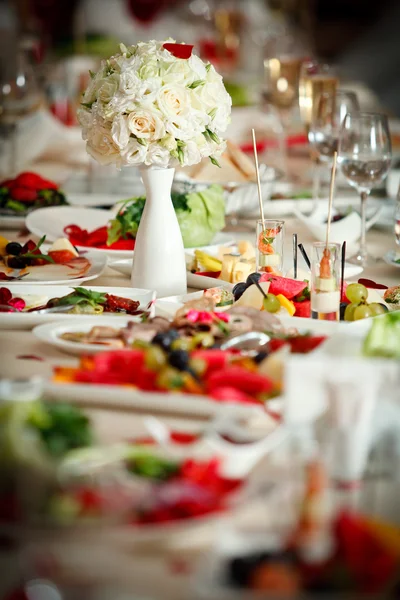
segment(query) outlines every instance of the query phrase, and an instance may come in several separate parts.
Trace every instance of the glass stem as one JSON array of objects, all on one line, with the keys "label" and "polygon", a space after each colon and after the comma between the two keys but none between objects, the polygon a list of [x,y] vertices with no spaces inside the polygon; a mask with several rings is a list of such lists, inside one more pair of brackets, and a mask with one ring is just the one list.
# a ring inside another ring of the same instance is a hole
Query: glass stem
[{"label": "glass stem", "polygon": [[370,192],[364,191],[360,193],[361,201],[361,229],[360,246],[359,253],[363,260],[367,257],[366,232],[366,203],[369,193]]},{"label": "glass stem", "polygon": [[315,202],[320,199],[319,198],[320,189],[321,171],[321,166],[318,158],[315,158],[313,162],[314,162],[313,175],[313,188],[312,193],[314,202]]}]

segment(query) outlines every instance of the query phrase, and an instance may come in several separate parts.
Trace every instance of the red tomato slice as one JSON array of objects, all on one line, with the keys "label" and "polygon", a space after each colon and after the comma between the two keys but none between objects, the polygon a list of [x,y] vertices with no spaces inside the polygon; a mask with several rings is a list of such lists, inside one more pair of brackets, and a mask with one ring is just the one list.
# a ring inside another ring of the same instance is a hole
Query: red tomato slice
[{"label": "red tomato slice", "polygon": [[56,250],[54,251],[49,251],[48,254],[54,261],[55,263],[60,264],[64,264],[77,257],[76,256],[75,254],[68,250]]}]

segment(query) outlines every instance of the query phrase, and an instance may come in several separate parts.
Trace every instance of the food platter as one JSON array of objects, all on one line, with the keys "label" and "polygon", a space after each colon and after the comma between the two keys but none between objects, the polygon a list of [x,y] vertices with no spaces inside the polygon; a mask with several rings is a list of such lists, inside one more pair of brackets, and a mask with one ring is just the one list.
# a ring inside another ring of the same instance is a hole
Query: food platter
[{"label": "food platter", "polygon": [[[88,318],[88,314],[54,313],[56,314],[40,314],[36,312],[26,312],[12,313],[0,312],[0,329],[29,330],[36,326],[56,321],[66,323],[85,323]],[[73,291],[73,287],[67,286],[49,285],[38,290],[36,285],[25,285],[22,287],[18,284],[11,283],[2,285],[11,291],[14,296],[22,297],[22,298],[31,296],[36,298],[41,304],[46,302],[51,298],[58,298],[67,295]],[[133,288],[84,286],[84,289],[89,289],[96,292],[104,292],[130,299],[140,301],[140,309],[146,309],[149,303],[154,299],[155,295],[153,291]],[[106,312],[95,316],[97,324],[101,324],[105,318],[113,321],[114,325],[126,319],[126,313],[116,313],[112,315]]]}]

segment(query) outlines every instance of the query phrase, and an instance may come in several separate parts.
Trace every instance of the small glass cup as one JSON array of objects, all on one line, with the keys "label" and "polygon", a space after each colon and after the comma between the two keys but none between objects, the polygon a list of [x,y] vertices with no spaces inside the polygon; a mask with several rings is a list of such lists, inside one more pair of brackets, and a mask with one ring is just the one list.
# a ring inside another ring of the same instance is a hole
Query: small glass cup
[{"label": "small glass cup", "polygon": [[284,226],[285,222],[282,220],[264,220],[259,219],[257,223],[256,254],[256,267],[258,272],[264,272],[282,274],[283,262]]},{"label": "small glass cup", "polygon": [[395,239],[396,243],[400,248],[400,184],[399,186],[396,201],[394,216],[394,227]]},{"label": "small glass cup", "polygon": [[340,244],[334,243],[317,242],[313,244],[312,251],[311,278],[311,317],[315,319],[326,320],[339,320],[340,306]]}]

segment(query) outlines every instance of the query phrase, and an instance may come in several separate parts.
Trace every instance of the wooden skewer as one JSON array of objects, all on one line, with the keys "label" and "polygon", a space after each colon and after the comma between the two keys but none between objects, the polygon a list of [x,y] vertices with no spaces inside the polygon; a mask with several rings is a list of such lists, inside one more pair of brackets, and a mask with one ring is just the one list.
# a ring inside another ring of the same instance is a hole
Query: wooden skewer
[{"label": "wooden skewer", "polygon": [[259,169],[258,158],[256,143],[256,139],[255,132],[254,127],[252,130],[253,148],[256,172],[258,191],[260,210],[260,214],[263,228],[263,232],[265,229],[265,222],[263,204],[261,186]]},{"label": "wooden skewer", "polygon": [[329,237],[331,220],[331,216],[333,200],[335,180],[336,173],[337,157],[337,153],[335,150],[333,158],[333,163],[331,173],[330,187],[329,196],[328,215],[326,235],[326,250],[328,250]]}]

